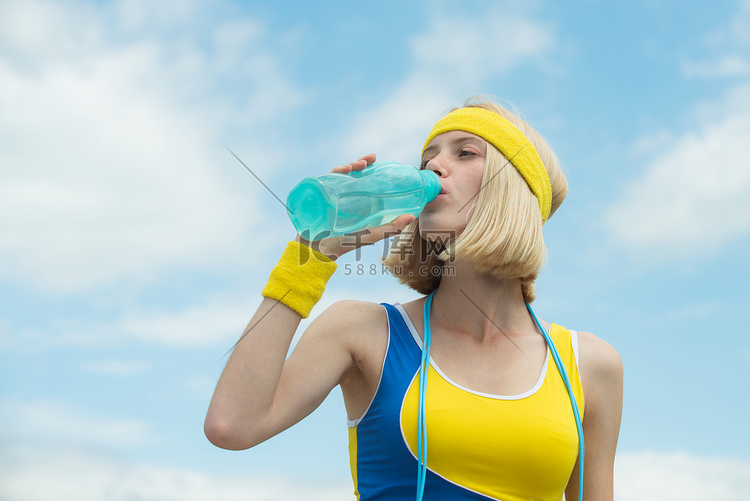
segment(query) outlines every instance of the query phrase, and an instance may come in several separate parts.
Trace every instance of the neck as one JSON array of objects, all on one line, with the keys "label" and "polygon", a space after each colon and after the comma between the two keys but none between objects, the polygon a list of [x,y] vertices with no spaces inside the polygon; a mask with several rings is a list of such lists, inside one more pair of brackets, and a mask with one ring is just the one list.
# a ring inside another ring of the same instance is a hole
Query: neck
[{"label": "neck", "polygon": [[520,279],[497,279],[487,274],[478,272],[470,262],[457,260],[451,263],[445,263],[445,268],[452,267],[450,271],[445,272],[433,299],[432,316],[435,324],[447,329],[466,332],[481,339],[487,336],[502,335],[512,337],[536,332],[536,328],[524,302]]}]

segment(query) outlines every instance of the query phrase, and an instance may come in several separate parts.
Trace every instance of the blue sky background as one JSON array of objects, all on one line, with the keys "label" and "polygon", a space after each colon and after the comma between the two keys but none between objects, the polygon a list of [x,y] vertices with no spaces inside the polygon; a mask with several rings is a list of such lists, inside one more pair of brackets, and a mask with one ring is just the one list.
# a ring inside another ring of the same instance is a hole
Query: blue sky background
[{"label": "blue sky background", "polygon": [[[750,1],[630,1],[435,1],[309,2],[0,0],[0,500],[352,500],[343,405],[338,390],[308,420],[253,450],[237,453],[216,449],[203,437],[202,420],[227,352],[260,302],[260,290],[293,229],[280,203],[223,147],[227,144],[281,199],[304,176],[322,173],[373,151],[382,159],[414,164],[430,125],[449,108],[478,93],[495,94],[514,103],[553,145],[567,170],[571,187],[567,201],[544,229],[551,258],[538,283],[537,313],[544,319],[603,336],[621,352],[626,369],[625,408],[616,471],[616,500],[737,500],[750,489],[750,433],[748,429],[750,354],[745,315],[750,301],[750,204]],[[417,296],[377,270],[382,245],[345,257],[313,316],[338,299],[404,302]]]}]

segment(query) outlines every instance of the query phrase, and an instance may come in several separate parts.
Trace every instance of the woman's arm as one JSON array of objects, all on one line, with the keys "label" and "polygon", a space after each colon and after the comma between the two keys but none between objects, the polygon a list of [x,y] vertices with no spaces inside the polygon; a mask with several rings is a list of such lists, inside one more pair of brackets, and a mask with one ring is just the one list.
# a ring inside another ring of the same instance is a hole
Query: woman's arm
[{"label": "woman's arm", "polygon": [[[622,411],[623,381],[623,370],[622,361],[616,350],[608,343],[587,332],[579,332],[579,366],[585,397],[585,407],[583,421],[585,448],[583,499],[593,501],[612,501],[614,497],[613,479],[615,454],[619,433]],[[578,500],[579,471],[577,462],[566,491],[566,501],[574,501]]]},{"label": "woman's arm", "polygon": [[[280,412],[277,398],[277,391],[284,367],[284,362],[293,337],[301,319],[299,314],[285,305],[269,298],[265,298],[235,347],[219,380],[210,403],[204,425],[205,435],[215,445],[224,449],[239,450],[254,446],[272,436],[270,430],[282,428],[282,422],[289,421],[292,415],[304,412],[308,405],[302,402],[294,408],[287,408],[285,412]],[[334,386],[337,373],[342,373],[342,356],[339,347],[332,346],[328,365],[329,373],[308,388],[306,397],[316,399],[321,393],[326,394]],[[279,399],[284,400],[283,391]]]},{"label": "woman's arm", "polygon": [[377,325],[372,309],[349,308],[344,304],[337,303],[320,315],[308,328],[291,356],[286,360],[286,355],[300,319],[299,314],[274,300],[265,298],[242,338],[235,348],[221,376],[210,404],[205,423],[205,432],[210,441],[218,447],[235,450],[246,449],[264,441],[293,425],[316,409],[333,388],[356,367],[353,363],[353,341],[366,327]]},{"label": "woman's arm", "polygon": [[[204,426],[206,435],[210,441],[219,447],[236,450],[249,448],[284,430],[311,413],[337,384],[358,370],[355,354],[355,341],[362,331],[377,325],[378,308],[344,308],[335,305],[319,316],[308,328],[294,352],[287,361],[286,356],[301,319],[301,315],[278,300],[265,298],[234,349],[220,378],[209,406]],[[356,245],[348,245],[342,237],[332,238],[306,244],[334,259],[359,246],[375,243],[387,236],[398,234],[414,217],[404,214],[389,224],[370,229],[358,239]],[[368,155],[349,165],[335,168],[333,172],[345,173],[363,169],[375,161],[375,155]]]}]

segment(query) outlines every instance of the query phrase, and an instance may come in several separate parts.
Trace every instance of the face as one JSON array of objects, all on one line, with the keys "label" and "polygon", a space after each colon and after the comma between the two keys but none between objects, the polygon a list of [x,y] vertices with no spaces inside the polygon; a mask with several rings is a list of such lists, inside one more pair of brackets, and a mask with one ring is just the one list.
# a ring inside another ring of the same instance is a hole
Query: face
[{"label": "face", "polygon": [[430,239],[430,233],[438,233],[444,236],[447,232],[455,232],[456,236],[463,231],[471,217],[480,190],[485,163],[487,146],[486,141],[478,136],[464,131],[450,131],[435,137],[424,151],[421,167],[433,171],[439,176],[442,189],[440,195],[426,206],[420,216],[420,228],[424,238]]}]

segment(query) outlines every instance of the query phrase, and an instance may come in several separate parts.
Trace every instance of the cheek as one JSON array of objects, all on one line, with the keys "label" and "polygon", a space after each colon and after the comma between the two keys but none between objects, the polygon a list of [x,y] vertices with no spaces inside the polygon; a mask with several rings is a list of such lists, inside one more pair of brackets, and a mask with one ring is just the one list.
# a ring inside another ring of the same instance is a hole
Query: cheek
[{"label": "cheek", "polygon": [[480,192],[483,188],[482,182],[483,174],[483,170],[478,169],[473,171],[471,176],[467,178],[466,190],[467,194],[467,204],[465,208],[462,212],[464,217],[464,228],[473,215],[477,203],[478,203]]},{"label": "cheek", "polygon": [[482,186],[483,168],[479,169],[473,169],[471,177],[471,182],[475,188],[475,192],[478,192]]},{"label": "cheek", "polygon": [[483,188],[482,183],[483,174],[481,170],[471,172],[463,181],[461,191],[467,203],[465,210],[464,211],[470,208],[476,203]]}]

